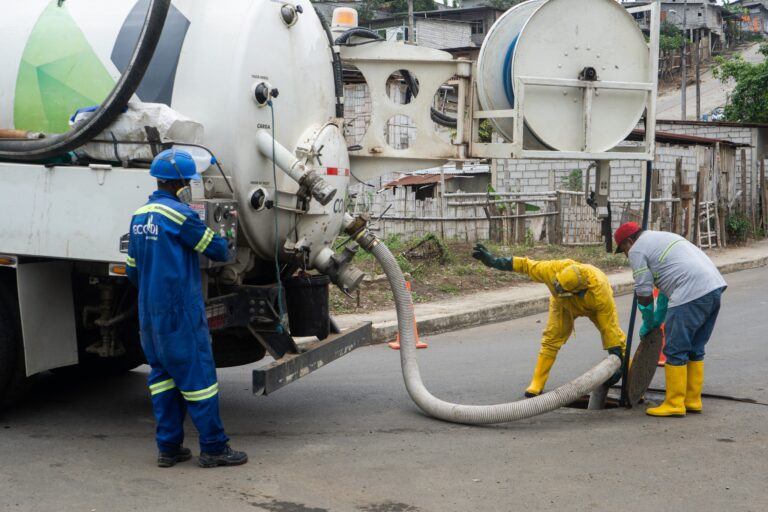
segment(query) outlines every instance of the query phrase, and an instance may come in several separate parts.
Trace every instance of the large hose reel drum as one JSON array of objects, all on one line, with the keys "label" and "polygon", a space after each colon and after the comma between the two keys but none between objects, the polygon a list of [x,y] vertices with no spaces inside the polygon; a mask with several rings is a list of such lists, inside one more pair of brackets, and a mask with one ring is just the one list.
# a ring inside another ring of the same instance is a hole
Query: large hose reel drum
[{"label": "large hose reel drum", "polygon": [[[479,55],[477,79],[478,99],[483,110],[506,110],[515,108],[515,95],[520,93],[517,88],[524,87],[522,103],[525,126],[523,141],[525,149],[549,149],[559,151],[583,151],[600,152],[609,150],[625,139],[638,122],[646,108],[647,91],[600,88],[601,82],[621,82],[644,83],[651,81],[649,48],[634,18],[616,0],[530,0],[515,6],[502,15],[490,29]],[[589,100],[584,87],[520,84],[519,79],[566,79],[592,81],[595,88]],[[492,118],[495,129],[508,140],[513,140],[514,118]],[[586,106],[591,102],[589,123],[585,122]]]}]

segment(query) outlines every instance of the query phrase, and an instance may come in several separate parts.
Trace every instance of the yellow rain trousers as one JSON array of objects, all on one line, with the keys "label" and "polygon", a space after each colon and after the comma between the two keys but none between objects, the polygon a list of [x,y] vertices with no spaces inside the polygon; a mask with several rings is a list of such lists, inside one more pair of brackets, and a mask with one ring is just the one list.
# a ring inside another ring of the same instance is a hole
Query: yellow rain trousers
[{"label": "yellow rain trousers", "polygon": [[[538,261],[526,258],[514,257],[513,262],[513,271],[527,274],[531,280],[545,284],[550,289],[549,318],[542,337],[540,355],[556,358],[558,352],[570,336],[574,328],[574,319],[583,316],[589,318],[601,334],[603,349],[607,350],[614,347],[621,347],[623,354],[626,344],[626,336],[620,327],[612,290],[605,274],[595,266],[579,263],[571,259],[544,261]],[[558,275],[569,278],[566,288],[570,291],[584,291],[583,295],[576,293],[566,296],[559,296],[554,286],[555,280]],[[578,274],[578,289],[574,289],[575,279],[570,278]]]}]

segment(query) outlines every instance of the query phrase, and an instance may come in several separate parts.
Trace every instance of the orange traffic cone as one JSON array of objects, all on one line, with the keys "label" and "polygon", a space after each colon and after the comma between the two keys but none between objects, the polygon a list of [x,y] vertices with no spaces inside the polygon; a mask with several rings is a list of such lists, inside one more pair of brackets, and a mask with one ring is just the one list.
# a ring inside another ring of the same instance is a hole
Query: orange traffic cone
[{"label": "orange traffic cone", "polygon": [[[422,349],[429,348],[427,344],[420,341],[417,328],[417,324],[414,309],[413,322],[413,328],[416,341],[416,349]],[[400,336],[399,331],[397,332],[396,341],[387,343],[389,347],[395,350],[400,350]],[[411,289],[410,281],[406,281],[406,288],[410,293]]]},{"label": "orange traffic cone", "polygon": [[[664,367],[666,363],[667,359],[663,352],[664,347],[665,343],[665,336],[664,323],[660,326],[662,333],[662,341],[661,348],[657,365],[659,367]],[[659,292],[659,288],[654,288],[653,293],[654,301],[658,296]]]}]

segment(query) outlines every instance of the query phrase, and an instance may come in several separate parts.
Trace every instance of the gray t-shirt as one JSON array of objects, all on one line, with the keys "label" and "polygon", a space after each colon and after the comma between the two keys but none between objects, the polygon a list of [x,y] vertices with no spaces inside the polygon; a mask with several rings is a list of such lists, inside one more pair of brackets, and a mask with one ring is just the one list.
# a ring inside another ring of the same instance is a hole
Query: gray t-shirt
[{"label": "gray t-shirt", "polygon": [[644,231],[629,250],[629,259],[635,282],[635,290],[638,296],[651,296],[655,286],[669,298],[669,307],[679,306],[701,297],[714,290],[727,286],[726,282],[707,255],[694,245],[682,237],[673,233],[654,231]]}]

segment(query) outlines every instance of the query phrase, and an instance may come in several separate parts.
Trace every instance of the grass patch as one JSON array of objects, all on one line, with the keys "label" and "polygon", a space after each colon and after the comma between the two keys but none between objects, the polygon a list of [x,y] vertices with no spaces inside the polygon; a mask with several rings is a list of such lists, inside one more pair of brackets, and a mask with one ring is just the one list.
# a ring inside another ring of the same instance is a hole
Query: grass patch
[{"label": "grass patch", "polygon": [[452,284],[446,283],[442,283],[444,284],[438,284],[437,288],[442,292],[451,295],[455,295],[459,294],[460,290],[459,287]]},{"label": "grass patch", "polygon": [[[415,240],[407,240],[400,236],[385,237],[384,243],[394,255],[403,272],[409,274],[413,289],[413,299],[415,303],[433,302],[474,293],[504,288],[528,282],[528,277],[523,274],[491,269],[471,257],[473,244],[456,240],[439,240],[431,234]],[[603,245],[570,247],[537,243],[528,240],[523,244],[506,245],[489,242],[482,243],[497,256],[513,256],[541,260],[573,259],[579,262],[591,264],[607,272],[628,267],[626,256],[606,253]],[[361,287],[358,307],[358,297],[354,294],[353,298],[346,297],[335,287],[331,286],[331,307],[333,314],[372,312],[395,307],[387,280],[378,279]],[[360,249],[353,263],[369,276],[380,276],[384,271],[371,255]]]}]

